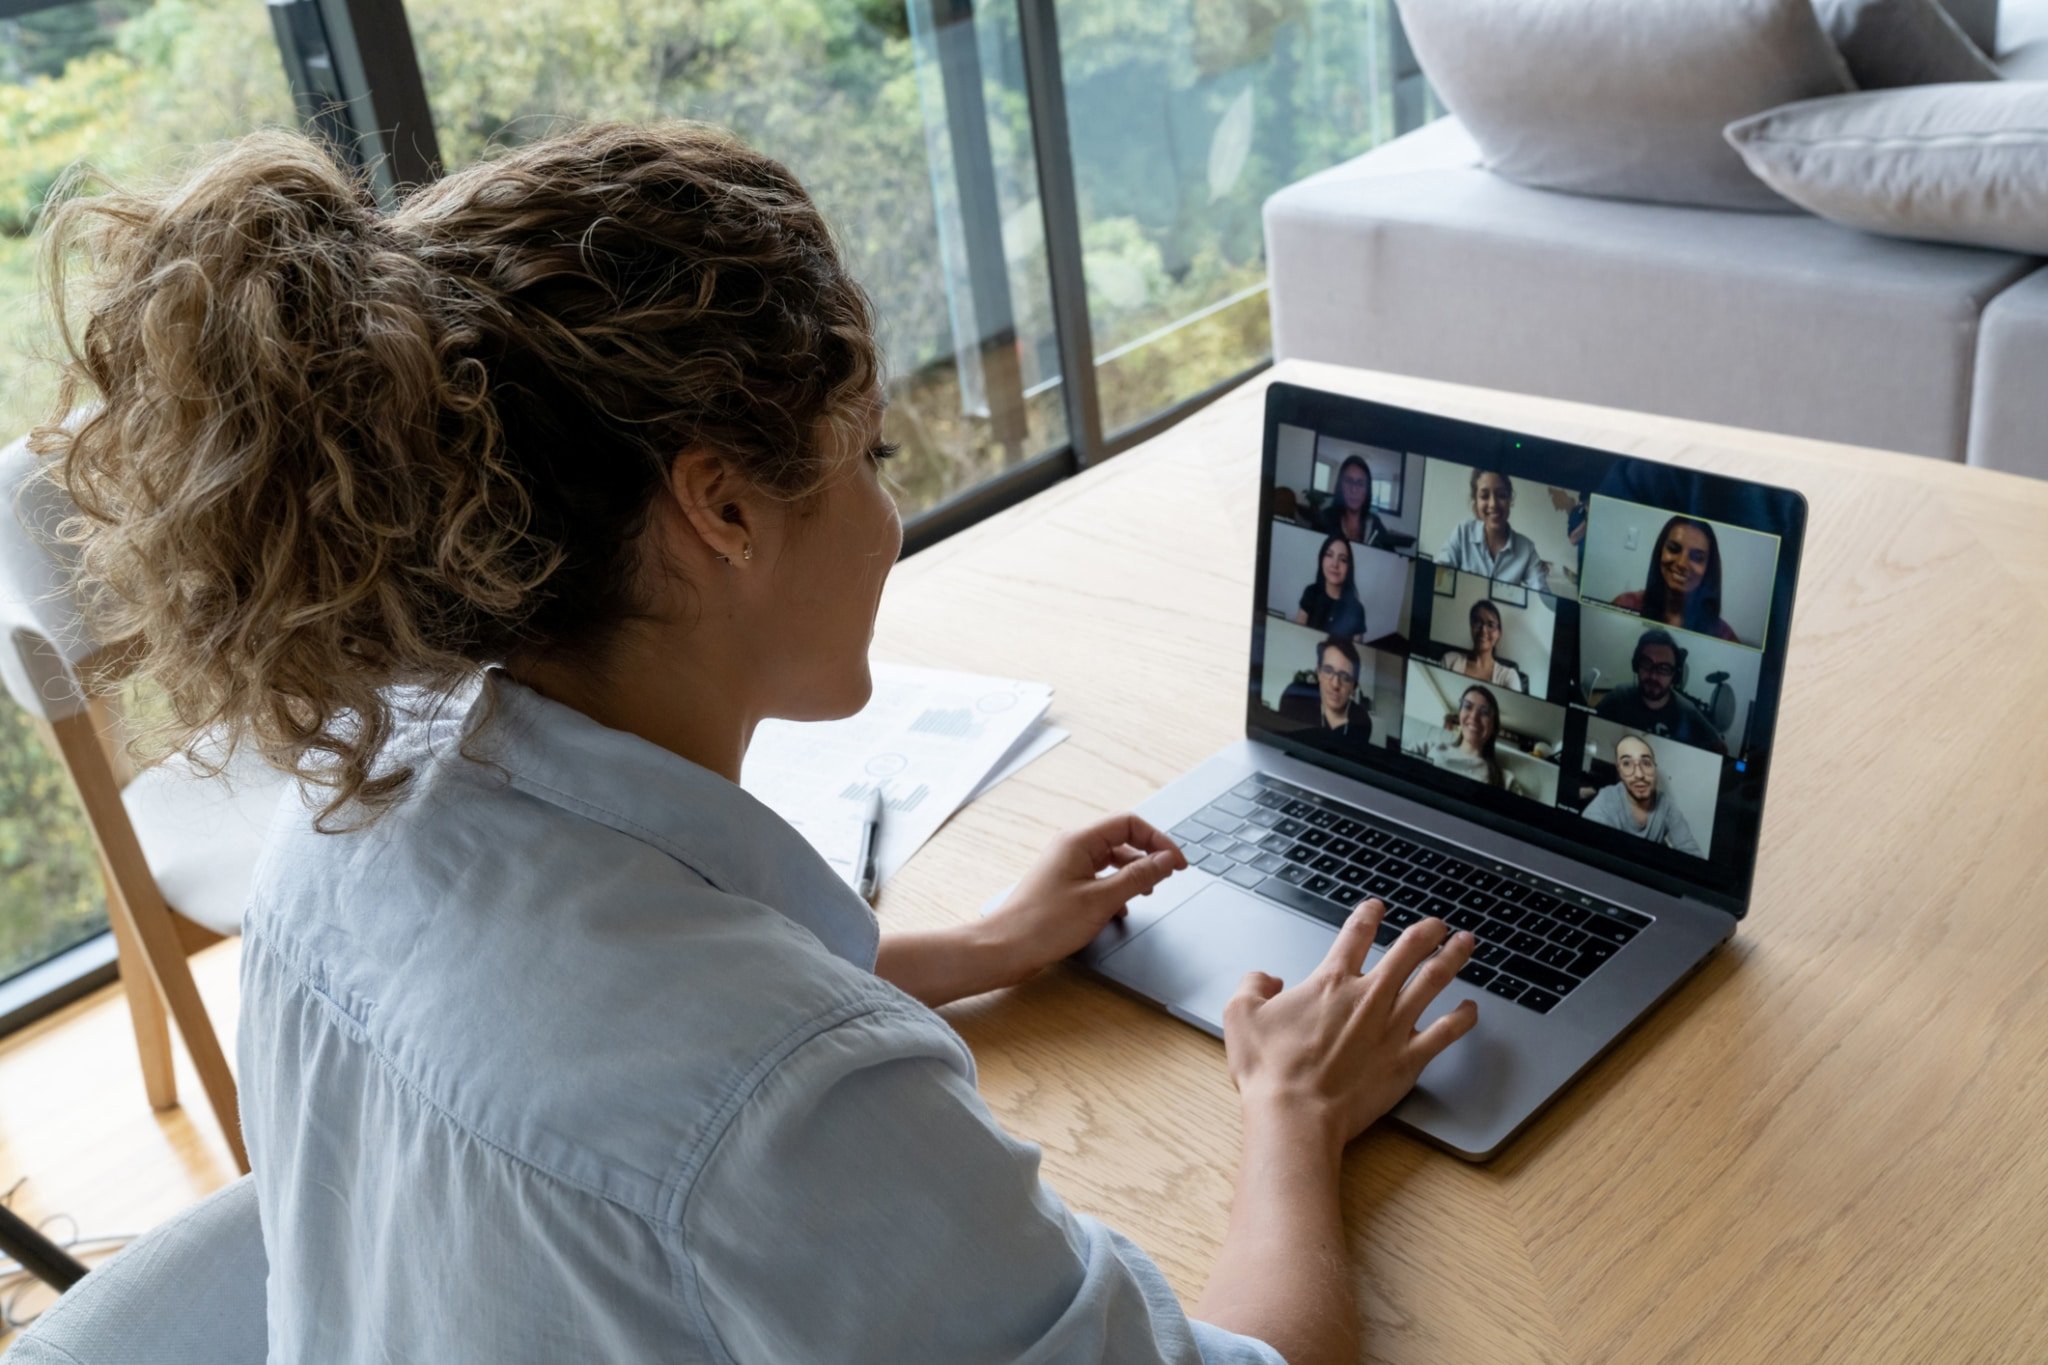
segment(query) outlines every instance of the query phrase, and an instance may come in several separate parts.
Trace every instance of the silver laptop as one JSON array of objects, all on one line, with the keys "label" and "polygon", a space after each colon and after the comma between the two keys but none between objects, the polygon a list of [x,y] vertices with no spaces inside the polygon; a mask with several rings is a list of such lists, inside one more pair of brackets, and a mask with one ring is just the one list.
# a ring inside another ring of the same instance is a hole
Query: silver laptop
[{"label": "silver laptop", "polygon": [[1731,935],[1748,907],[1805,518],[1798,493],[1278,383],[1267,401],[1245,736],[1138,807],[1183,846],[1193,866],[1138,902],[1079,956],[1088,969],[1220,1037],[1223,1006],[1248,969],[1297,983],[1325,956],[1336,927],[1362,898],[1378,896],[1390,907],[1373,960],[1405,925],[1434,914],[1480,939],[1474,958],[1423,1021],[1470,997],[1481,1005],[1476,1030],[1435,1062],[1392,1119],[1466,1159],[1486,1160]]}]

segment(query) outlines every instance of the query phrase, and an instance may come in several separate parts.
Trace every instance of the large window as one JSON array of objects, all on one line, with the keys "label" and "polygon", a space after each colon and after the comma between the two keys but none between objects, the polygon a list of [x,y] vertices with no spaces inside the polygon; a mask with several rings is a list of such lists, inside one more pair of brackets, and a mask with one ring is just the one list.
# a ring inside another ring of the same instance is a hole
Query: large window
[{"label": "large window", "polygon": [[[472,162],[576,120],[687,117],[723,123],[790,166],[813,191],[878,307],[892,403],[887,435],[905,448],[892,470],[914,548],[1117,449],[1184,406],[1263,365],[1270,351],[1260,208],[1268,194],[1419,122],[1428,106],[1388,0],[610,0],[601,6],[510,0],[0,0],[0,114],[0,444],[49,414],[53,332],[35,304],[33,222],[50,189],[81,159],[117,179],[175,169],[200,147],[261,125],[311,119],[375,170],[380,188]],[[0,724],[0,980],[104,926],[96,868],[67,787],[26,719],[13,711]]]}]

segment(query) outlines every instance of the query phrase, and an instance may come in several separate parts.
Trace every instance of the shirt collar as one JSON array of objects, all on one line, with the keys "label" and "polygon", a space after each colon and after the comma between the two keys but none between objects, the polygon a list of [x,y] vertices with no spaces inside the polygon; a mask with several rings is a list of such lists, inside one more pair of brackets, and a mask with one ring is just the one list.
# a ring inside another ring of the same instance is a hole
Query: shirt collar
[{"label": "shirt collar", "polygon": [[828,950],[865,970],[874,969],[880,931],[871,910],[796,831],[764,804],[730,781],[642,738],[605,726],[492,670],[487,675],[463,725],[475,755],[501,769],[517,789],[645,842],[690,869],[716,889],[762,903],[813,933]]}]

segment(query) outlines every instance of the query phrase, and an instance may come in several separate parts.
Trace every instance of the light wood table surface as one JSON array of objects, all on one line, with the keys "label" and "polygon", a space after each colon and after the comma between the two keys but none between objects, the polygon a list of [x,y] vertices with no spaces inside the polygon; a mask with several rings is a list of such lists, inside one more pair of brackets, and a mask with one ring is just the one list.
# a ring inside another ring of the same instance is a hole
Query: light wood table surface
[{"label": "light wood table surface", "polygon": [[[884,599],[878,657],[1047,681],[1071,739],[956,817],[883,893],[884,927],[929,927],[968,919],[1062,828],[1133,804],[1242,733],[1264,387],[1276,378],[1801,489],[1812,509],[1752,910],[1734,941],[1490,1165],[1473,1167],[1395,1131],[1373,1130],[1349,1151],[1344,1192],[1352,1261],[1369,1321],[1359,1358],[1394,1361],[2048,1361],[2048,623],[2048,483],[1864,450],[1290,361],[1160,437],[902,564]],[[948,1010],[979,1058],[981,1090],[1010,1130],[1044,1146],[1046,1179],[1070,1201],[1137,1239],[1190,1300],[1201,1290],[1223,1230],[1238,1144],[1238,1114],[1219,1043],[1064,966],[1023,987]]]}]

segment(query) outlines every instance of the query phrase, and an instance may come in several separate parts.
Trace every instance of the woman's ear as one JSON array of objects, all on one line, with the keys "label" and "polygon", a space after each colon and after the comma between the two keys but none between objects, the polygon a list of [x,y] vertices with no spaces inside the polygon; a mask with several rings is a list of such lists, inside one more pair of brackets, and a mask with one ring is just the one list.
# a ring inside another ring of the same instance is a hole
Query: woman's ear
[{"label": "woman's ear", "polygon": [[729,464],[712,451],[691,449],[678,456],[670,468],[669,497],[685,525],[715,558],[736,566],[752,561],[757,528],[755,503]]}]

